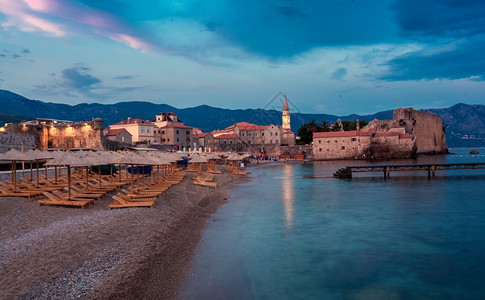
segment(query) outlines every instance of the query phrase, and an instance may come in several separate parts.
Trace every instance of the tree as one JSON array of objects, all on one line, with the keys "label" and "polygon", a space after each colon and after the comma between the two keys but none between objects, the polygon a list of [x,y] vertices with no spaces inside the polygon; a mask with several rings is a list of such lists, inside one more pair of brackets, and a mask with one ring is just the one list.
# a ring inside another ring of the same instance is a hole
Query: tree
[{"label": "tree", "polygon": [[314,120],[312,120],[308,123],[303,124],[298,130],[297,133],[300,138],[301,139],[297,140],[297,144],[301,145],[310,144],[313,140],[313,133],[316,132],[330,131],[329,122],[327,121],[322,121],[318,123]]}]

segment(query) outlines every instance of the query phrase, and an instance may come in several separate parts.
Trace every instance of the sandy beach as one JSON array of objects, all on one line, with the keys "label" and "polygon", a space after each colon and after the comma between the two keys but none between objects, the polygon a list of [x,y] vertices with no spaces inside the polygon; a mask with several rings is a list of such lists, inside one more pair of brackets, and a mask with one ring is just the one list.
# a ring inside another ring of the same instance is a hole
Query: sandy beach
[{"label": "sandy beach", "polygon": [[207,219],[218,207],[226,202],[234,186],[246,180],[250,180],[248,176],[237,176],[225,174],[215,175],[213,180],[218,183],[217,189],[192,185],[192,173],[188,173],[183,182],[170,188],[157,202],[154,208],[128,208],[108,210],[108,204],[112,201],[109,195],[85,209],[53,206],[37,206],[37,199],[0,197],[0,299],[175,299],[187,268],[198,244]]}]

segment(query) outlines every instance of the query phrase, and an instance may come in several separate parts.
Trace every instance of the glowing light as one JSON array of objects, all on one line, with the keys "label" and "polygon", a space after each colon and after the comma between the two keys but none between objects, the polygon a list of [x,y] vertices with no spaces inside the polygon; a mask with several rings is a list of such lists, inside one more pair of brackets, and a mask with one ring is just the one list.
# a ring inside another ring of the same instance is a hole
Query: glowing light
[{"label": "glowing light", "polygon": [[5,128],[4,127],[0,127],[0,132],[5,132]]}]

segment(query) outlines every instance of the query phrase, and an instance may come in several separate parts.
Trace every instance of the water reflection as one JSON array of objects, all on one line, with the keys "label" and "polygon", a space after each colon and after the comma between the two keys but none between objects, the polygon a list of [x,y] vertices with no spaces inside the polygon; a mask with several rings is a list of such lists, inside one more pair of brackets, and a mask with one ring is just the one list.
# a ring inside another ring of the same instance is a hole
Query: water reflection
[{"label": "water reflection", "polygon": [[285,228],[290,229],[293,225],[293,215],[294,209],[293,211],[294,199],[294,187],[293,166],[290,164],[284,164],[283,171],[283,175],[284,173],[282,184],[283,196],[282,198],[284,206],[285,214]]}]

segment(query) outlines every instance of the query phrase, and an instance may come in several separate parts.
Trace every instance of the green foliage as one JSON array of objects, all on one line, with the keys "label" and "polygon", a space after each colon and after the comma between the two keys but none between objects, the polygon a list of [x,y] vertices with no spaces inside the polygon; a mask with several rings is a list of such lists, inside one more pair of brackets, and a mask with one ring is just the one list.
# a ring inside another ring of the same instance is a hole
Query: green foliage
[{"label": "green foliage", "polygon": [[[311,120],[311,122],[305,123],[298,129],[297,134],[301,138],[295,142],[300,145],[310,144],[313,140],[313,132],[325,132],[334,131],[338,130],[338,125],[337,123],[330,125],[330,122],[326,121],[322,121],[318,123],[314,120]],[[342,121],[344,131],[349,131],[356,130],[356,121],[351,122],[349,121]],[[359,121],[360,127],[361,128],[367,125],[369,123],[365,121]]]},{"label": "green foliage", "polygon": [[[352,121],[352,122],[343,120],[345,121],[341,121],[342,125],[344,131],[353,131],[357,129],[357,121]],[[333,124],[332,131],[337,131],[339,130],[338,125],[338,123],[337,122]],[[360,127],[361,128],[362,128],[368,124],[368,122],[364,121],[359,121]]]}]

